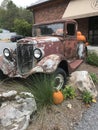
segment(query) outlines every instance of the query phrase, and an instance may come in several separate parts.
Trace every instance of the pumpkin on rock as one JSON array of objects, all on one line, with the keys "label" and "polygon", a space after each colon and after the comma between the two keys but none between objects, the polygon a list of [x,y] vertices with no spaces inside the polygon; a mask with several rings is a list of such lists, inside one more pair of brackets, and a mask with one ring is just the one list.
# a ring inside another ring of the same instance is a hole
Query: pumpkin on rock
[{"label": "pumpkin on rock", "polygon": [[57,104],[55,105],[62,103],[64,99],[64,97],[61,91],[57,91],[53,92],[53,100],[54,104]]}]

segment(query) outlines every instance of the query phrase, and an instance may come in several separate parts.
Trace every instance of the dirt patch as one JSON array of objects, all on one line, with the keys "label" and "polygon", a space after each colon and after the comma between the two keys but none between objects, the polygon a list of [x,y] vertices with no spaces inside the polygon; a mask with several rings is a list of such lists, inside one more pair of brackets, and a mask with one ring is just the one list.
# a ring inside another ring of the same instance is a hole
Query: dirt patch
[{"label": "dirt patch", "polygon": [[[39,114],[35,114],[32,119],[30,125],[27,130],[74,130],[73,126],[80,121],[83,113],[84,112],[88,109],[82,101],[80,97],[81,96],[77,96],[75,99],[71,100],[65,100],[62,104],[58,105],[52,105],[51,107],[47,107],[46,109],[46,107],[41,110]],[[15,90],[22,91],[26,90],[22,87],[20,90],[20,85],[16,83],[12,84],[8,86],[8,84],[6,85],[0,85],[0,92],[3,91],[5,91],[9,89],[10,90]],[[96,73],[94,74],[98,75],[98,67],[94,67],[84,63],[82,64],[81,64],[79,68],[76,70],[85,70],[89,72],[90,73]],[[67,107],[69,103],[70,105],[71,103],[72,107],[71,109]],[[97,89],[98,91],[98,84],[96,84]]]},{"label": "dirt patch", "polygon": [[[81,101],[80,101],[76,99],[72,100],[69,100],[65,101],[61,104],[56,106],[57,105],[54,105],[49,108],[44,108],[39,115],[39,117],[34,119],[33,120],[31,124],[27,130],[32,130],[30,129],[35,130],[73,130],[73,127],[75,123],[81,119],[82,115],[82,114],[86,109],[86,108]],[[66,106],[70,103],[72,106],[72,108],[70,109]]]},{"label": "dirt patch", "polygon": [[90,73],[96,73],[94,74],[98,75],[98,67],[92,66],[85,63],[82,63],[78,69],[76,70],[84,70],[89,72]]}]

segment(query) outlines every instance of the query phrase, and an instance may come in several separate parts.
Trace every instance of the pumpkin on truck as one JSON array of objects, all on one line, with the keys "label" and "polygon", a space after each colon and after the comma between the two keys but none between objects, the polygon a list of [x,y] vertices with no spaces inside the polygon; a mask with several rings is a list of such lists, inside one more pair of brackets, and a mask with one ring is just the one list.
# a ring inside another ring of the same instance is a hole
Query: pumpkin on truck
[{"label": "pumpkin on truck", "polygon": [[15,77],[26,78],[31,75],[37,73],[51,74],[55,74],[55,79],[56,85],[55,87],[59,90],[65,85],[66,81],[66,77],[73,71],[82,63],[83,59],[85,56],[85,46],[83,43],[82,54],[81,58],[77,58],[79,57],[79,52],[78,54],[79,49],[77,45],[78,44],[77,37],[77,33],[78,29],[77,22],[74,20],[57,20],[59,21],[54,21],[45,23],[35,24],[32,31],[33,33],[33,37],[26,37],[18,41],[17,41],[16,45],[14,42],[14,47],[11,47],[12,44],[8,47],[3,48],[3,52],[0,56],[0,65],[1,77],[3,73],[5,75],[6,75],[10,77]]}]

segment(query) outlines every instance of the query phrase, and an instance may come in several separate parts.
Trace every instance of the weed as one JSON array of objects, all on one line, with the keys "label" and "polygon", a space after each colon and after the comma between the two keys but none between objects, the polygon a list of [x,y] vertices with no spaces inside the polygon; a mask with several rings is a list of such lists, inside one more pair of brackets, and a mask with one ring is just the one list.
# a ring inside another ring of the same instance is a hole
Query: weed
[{"label": "weed", "polygon": [[66,86],[62,91],[63,94],[65,99],[69,98],[72,99],[76,96],[75,90],[72,86],[68,85],[66,85]]},{"label": "weed", "polygon": [[94,83],[98,83],[98,78],[95,73],[90,73],[90,75]]},{"label": "weed", "polygon": [[95,52],[88,52],[88,55],[86,59],[86,62],[91,65],[98,66],[98,54]]},{"label": "weed", "polygon": [[84,103],[89,104],[91,103],[93,98],[90,92],[86,91],[84,91],[82,97]]}]

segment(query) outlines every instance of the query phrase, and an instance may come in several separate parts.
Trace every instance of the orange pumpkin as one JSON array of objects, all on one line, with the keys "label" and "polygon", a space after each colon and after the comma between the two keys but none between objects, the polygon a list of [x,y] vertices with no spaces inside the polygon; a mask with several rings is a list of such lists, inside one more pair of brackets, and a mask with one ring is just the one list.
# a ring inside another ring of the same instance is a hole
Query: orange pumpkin
[{"label": "orange pumpkin", "polygon": [[64,99],[64,97],[61,91],[57,91],[53,93],[53,100],[54,104],[57,104],[55,105],[62,103]]},{"label": "orange pumpkin", "polygon": [[77,36],[79,36],[83,34],[79,31],[77,31]]},{"label": "orange pumpkin", "polygon": [[79,35],[78,37],[77,35],[77,40],[80,41],[86,42],[86,39],[84,35]]}]

